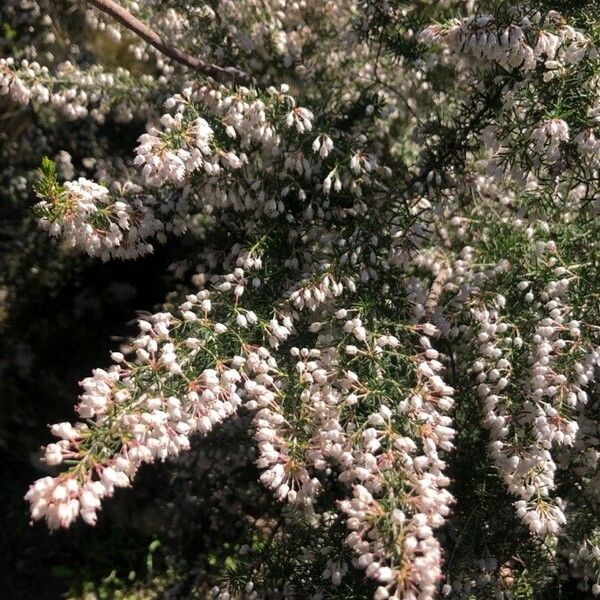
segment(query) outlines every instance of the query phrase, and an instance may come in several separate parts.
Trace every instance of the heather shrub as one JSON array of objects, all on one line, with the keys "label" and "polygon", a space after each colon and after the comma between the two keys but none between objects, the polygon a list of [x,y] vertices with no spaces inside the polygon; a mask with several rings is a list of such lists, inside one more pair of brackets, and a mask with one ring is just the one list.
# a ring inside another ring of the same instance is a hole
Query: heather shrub
[{"label": "heather shrub", "polygon": [[36,196],[32,213],[58,260],[137,261],[164,252],[172,290],[157,310],[139,315],[136,334],[116,345],[107,360],[82,380],[73,420],[53,424],[42,457],[49,471],[26,491],[32,519],[56,531],[80,520],[94,527],[117,490],[134,486],[141,466],[164,461],[173,495],[169,514],[156,515],[152,528],[169,532],[191,502],[203,525],[188,542],[200,554],[193,564],[170,560],[166,580],[132,583],[131,597],[299,598],[551,598],[600,594],[600,403],[596,380],[600,358],[599,138],[600,6],[596,1],[465,2],[282,0],[52,3],[34,0],[2,6],[9,51],[0,61],[1,111],[24,134],[4,136],[2,180],[12,203]]}]

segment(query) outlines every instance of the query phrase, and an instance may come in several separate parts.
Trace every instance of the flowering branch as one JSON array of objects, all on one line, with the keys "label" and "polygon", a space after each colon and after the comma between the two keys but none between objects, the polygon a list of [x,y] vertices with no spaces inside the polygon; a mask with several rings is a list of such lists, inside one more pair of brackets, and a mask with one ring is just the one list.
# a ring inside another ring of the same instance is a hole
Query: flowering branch
[{"label": "flowering branch", "polygon": [[192,69],[219,80],[227,80],[237,84],[248,85],[254,84],[254,78],[247,73],[235,67],[222,67],[191,55],[167,44],[159,34],[124,8],[112,0],[85,0],[99,10],[109,15],[150,44],[164,55]]}]

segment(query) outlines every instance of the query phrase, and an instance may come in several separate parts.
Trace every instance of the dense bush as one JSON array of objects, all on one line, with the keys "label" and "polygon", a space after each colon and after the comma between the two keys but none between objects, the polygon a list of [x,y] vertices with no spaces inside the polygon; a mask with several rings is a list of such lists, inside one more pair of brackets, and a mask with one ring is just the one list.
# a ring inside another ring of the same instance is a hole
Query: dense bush
[{"label": "dense bush", "polygon": [[[22,387],[54,360],[35,354],[48,334],[73,327],[72,364],[79,366],[105,347],[133,306],[149,310],[165,292],[158,311],[139,314],[136,333],[114,343],[109,362],[82,379],[76,421],[66,420],[62,400],[38,476],[25,495],[33,521],[45,521],[51,531],[72,526],[87,572],[63,571],[72,594],[103,597],[250,598],[564,598],[600,594],[600,400],[596,378],[600,360],[599,192],[600,140],[600,3],[593,1],[468,1],[332,0],[91,1],[7,0],[1,9],[5,58],[0,59],[3,200],[7,226],[1,275],[5,291],[5,371],[23,370],[8,392],[7,424],[15,422]],[[36,323],[35,307],[49,292],[79,299],[74,315],[65,310]],[[112,543],[130,529],[135,550],[108,557]],[[166,465],[144,469],[131,496],[125,493],[143,464],[162,462]],[[85,526],[106,530],[87,549]],[[106,295],[122,299],[116,315]],[[37,398],[26,400],[35,419]],[[86,310],[96,315],[86,328]],[[64,399],[64,388],[48,395]]]}]

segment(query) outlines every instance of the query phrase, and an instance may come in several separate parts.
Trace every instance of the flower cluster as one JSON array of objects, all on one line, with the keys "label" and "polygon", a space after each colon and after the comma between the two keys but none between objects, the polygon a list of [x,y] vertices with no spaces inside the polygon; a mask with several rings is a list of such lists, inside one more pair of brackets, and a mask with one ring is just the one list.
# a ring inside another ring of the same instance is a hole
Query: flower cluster
[{"label": "flower cluster", "polygon": [[[116,487],[127,486],[142,463],[165,459],[190,448],[189,436],[195,432],[207,433],[239,409],[245,388],[250,389],[252,372],[258,375],[268,369],[269,352],[263,349],[257,352],[241,348],[241,354],[232,357],[228,364],[223,363],[195,374],[195,363],[198,355],[212,344],[218,344],[227,327],[208,318],[212,310],[210,294],[206,289],[194,295],[188,295],[177,316],[164,312],[139,321],[140,335],[132,341],[136,362],[129,362],[121,352],[112,353],[113,365],[107,370],[99,369],[82,382],[83,392],[76,410],[85,421],[73,427],[65,423],[52,426],[53,433],[62,438],[60,442],[46,446],[45,457],[47,464],[56,465],[66,460],[76,461],[77,465],[56,478],[46,477],[36,482],[25,497],[31,503],[33,519],[45,518],[50,528],[67,527],[79,514],[88,523],[94,524],[101,499],[112,495]],[[171,389],[181,389],[181,395],[171,395],[162,390],[165,376]],[[181,335],[192,323],[196,324],[197,336]],[[110,439],[113,450],[108,453],[102,448]],[[142,390],[136,382],[141,378],[148,382]]]},{"label": "flower cluster", "polygon": [[[525,72],[532,71],[540,62],[550,73],[545,76],[549,79],[555,76],[554,71],[583,60],[588,56],[596,57],[596,52],[592,47],[591,40],[581,32],[561,22],[561,15],[555,11],[551,11],[542,19],[539,13],[532,19],[527,15],[517,23],[512,23],[506,28],[500,27],[492,15],[482,15],[461,19],[443,26],[432,25],[424,29],[420,36],[424,43],[442,43],[452,55],[466,59],[478,67],[480,62],[495,64],[509,71],[517,68]],[[534,31],[536,36],[535,43],[529,43],[530,36]]]},{"label": "flower cluster", "polygon": [[154,128],[139,138],[140,145],[136,149],[137,156],[134,160],[134,165],[142,168],[142,177],[148,185],[157,187],[167,182],[178,184],[182,184],[193,171],[203,167],[210,174],[218,170],[218,166],[209,161],[205,162],[204,157],[211,154],[210,143],[214,132],[203,118],[198,118],[188,124],[184,122],[184,117],[180,112],[173,117],[168,114],[162,116],[160,122],[164,129],[160,131]]},{"label": "flower cluster", "polygon": [[[452,389],[437,374],[442,368],[438,353],[431,346],[427,337],[421,339],[424,349],[423,354],[417,357],[417,387],[398,407],[396,417],[386,405],[368,417],[369,427],[362,432],[363,453],[360,457],[360,466],[349,472],[349,477],[362,481],[353,486],[353,500],[342,501],[341,508],[349,515],[348,526],[353,531],[346,541],[359,555],[358,564],[366,569],[367,574],[380,583],[374,597],[416,598],[433,594],[441,577],[441,548],[432,531],[441,526],[449,514],[452,497],[445,488],[450,482],[444,474],[445,463],[438,453],[451,450],[454,433],[451,419],[438,411],[446,412],[452,408]],[[394,433],[394,420],[408,420],[416,434],[415,438]],[[380,347],[385,347],[388,340],[379,338]]]},{"label": "flower cluster", "polygon": [[73,181],[67,181],[50,197],[39,202],[35,207],[40,219],[40,226],[48,231],[49,235],[62,238],[68,246],[82,248],[91,256],[100,256],[104,261],[112,257],[127,259],[136,258],[152,251],[153,247],[147,240],[155,237],[164,242],[164,224],[156,216],[153,208],[157,201],[143,192],[142,188],[134,184],[122,186],[119,196],[110,193],[106,187],[84,178]]}]

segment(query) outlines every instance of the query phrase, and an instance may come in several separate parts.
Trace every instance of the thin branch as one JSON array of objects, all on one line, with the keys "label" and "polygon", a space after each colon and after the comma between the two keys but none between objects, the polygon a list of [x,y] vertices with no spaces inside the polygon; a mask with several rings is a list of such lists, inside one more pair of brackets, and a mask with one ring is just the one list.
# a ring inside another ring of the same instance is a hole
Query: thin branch
[{"label": "thin branch", "polygon": [[255,84],[254,78],[247,73],[235,67],[222,67],[186,53],[166,43],[158,33],[134,16],[124,8],[112,0],[84,0],[89,4],[112,17],[144,40],[166,56],[194,70],[220,81],[224,80],[243,85],[251,85]]}]

